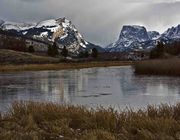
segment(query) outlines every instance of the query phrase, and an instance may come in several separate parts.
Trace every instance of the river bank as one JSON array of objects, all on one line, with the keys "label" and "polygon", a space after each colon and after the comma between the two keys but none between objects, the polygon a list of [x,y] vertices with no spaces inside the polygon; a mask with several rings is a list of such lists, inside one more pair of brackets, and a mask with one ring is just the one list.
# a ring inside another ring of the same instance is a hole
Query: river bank
[{"label": "river bank", "polygon": [[98,61],[100,62],[93,61],[95,62],[91,61],[93,62],[64,62],[53,64],[21,64],[23,65],[10,64],[0,65],[0,72],[5,72],[22,71],[35,71],[52,70],[56,70],[73,69],[79,69],[86,68],[97,67],[101,67],[118,66],[123,66],[132,65],[132,62],[130,61]]},{"label": "river bank", "polygon": [[60,105],[49,103],[37,103],[32,102],[28,103],[14,103],[12,107],[6,115],[0,115],[0,140],[17,139],[21,139],[54,140],[52,139],[61,140],[70,140],[74,139],[81,140],[120,140],[130,140],[134,139],[143,140],[147,139],[150,140],[158,139],[163,140],[171,140],[180,139],[180,104],[172,106],[168,105],[153,106],[149,106],[145,109],[136,111],[129,109],[119,112],[115,111],[113,108],[105,109],[101,107],[97,109],[88,109],[84,107],[79,107],[68,105]]}]

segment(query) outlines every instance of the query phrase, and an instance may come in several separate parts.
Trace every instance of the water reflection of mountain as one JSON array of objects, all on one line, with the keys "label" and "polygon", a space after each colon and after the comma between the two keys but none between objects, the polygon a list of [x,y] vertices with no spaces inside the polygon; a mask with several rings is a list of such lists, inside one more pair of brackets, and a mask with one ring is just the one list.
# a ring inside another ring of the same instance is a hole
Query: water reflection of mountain
[{"label": "water reflection of mountain", "polygon": [[45,75],[48,75],[47,78],[38,81],[40,82],[36,84],[39,85],[41,93],[42,93],[46,94],[42,96],[47,96],[47,98],[51,98],[51,101],[59,102],[63,103],[72,102],[78,96],[79,92],[79,91],[83,91],[85,86],[83,85],[87,85],[88,80],[88,75],[84,75],[83,72],[83,70],[75,70],[71,71],[65,71],[53,72],[49,72]]},{"label": "water reflection of mountain", "polygon": [[[91,94],[91,89],[94,86],[98,85],[99,81],[102,78],[98,78],[98,69],[94,68],[94,69],[72,70],[57,71],[35,72],[26,72],[15,74],[1,75],[0,82],[0,100],[13,102],[14,101],[19,100],[23,100],[27,101],[31,100],[38,101],[50,101],[59,103],[70,102],[74,101],[77,98],[84,95],[84,94]],[[90,93],[89,92],[88,90],[90,90]]]},{"label": "water reflection of mountain", "polygon": [[180,98],[180,78],[170,77],[136,76],[133,74],[133,70],[129,67],[114,67],[110,68],[94,68],[78,70],[49,71],[39,72],[24,72],[18,73],[0,74],[0,110],[1,106],[5,106],[10,103],[17,100],[36,101],[47,101],[59,103],[66,103],[89,104],[93,103],[98,104],[121,104],[132,103],[143,104],[144,101],[151,102],[155,101],[157,102],[170,100],[175,101]]}]

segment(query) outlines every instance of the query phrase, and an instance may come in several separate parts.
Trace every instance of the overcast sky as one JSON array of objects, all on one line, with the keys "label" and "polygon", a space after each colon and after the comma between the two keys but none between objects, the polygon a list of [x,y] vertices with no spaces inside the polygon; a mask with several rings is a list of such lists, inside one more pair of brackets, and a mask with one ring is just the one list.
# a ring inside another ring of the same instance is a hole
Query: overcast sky
[{"label": "overcast sky", "polygon": [[165,31],[168,27],[175,26],[180,24],[180,0],[0,0],[0,18],[4,20],[19,22],[37,22],[43,20],[54,18],[65,17],[72,21],[72,22],[78,29],[85,38],[87,40],[100,45],[104,46],[110,43],[115,41],[118,37],[121,29],[123,25],[141,25],[146,26],[148,30],[156,30],[160,32]]}]

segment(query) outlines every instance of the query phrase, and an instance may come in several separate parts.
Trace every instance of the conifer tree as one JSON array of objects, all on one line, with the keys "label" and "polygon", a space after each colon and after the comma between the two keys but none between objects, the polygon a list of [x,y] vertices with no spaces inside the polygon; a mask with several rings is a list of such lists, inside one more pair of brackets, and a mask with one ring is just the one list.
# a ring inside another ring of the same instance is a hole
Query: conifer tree
[{"label": "conifer tree", "polygon": [[97,58],[98,56],[98,50],[95,48],[92,49],[92,54],[90,55],[94,58]]},{"label": "conifer tree", "polygon": [[29,46],[28,51],[30,53],[34,53],[35,51],[33,46]]},{"label": "conifer tree", "polygon": [[68,51],[66,47],[64,46],[62,50],[61,54],[63,57],[67,57],[68,55]]}]

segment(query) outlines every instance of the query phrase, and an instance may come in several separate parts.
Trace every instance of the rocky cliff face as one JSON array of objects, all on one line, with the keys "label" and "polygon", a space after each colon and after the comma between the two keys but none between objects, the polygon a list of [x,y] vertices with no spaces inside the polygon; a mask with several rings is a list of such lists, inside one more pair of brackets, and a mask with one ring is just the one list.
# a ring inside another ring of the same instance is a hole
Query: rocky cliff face
[{"label": "rocky cliff face", "polygon": [[141,26],[138,26],[135,25],[131,26],[123,26],[123,27],[120,34],[119,39],[114,43],[108,47],[110,52],[123,51],[130,51],[134,49],[143,49],[143,45],[142,47],[143,42],[149,41],[150,39],[150,38],[147,31],[145,27]]}]

